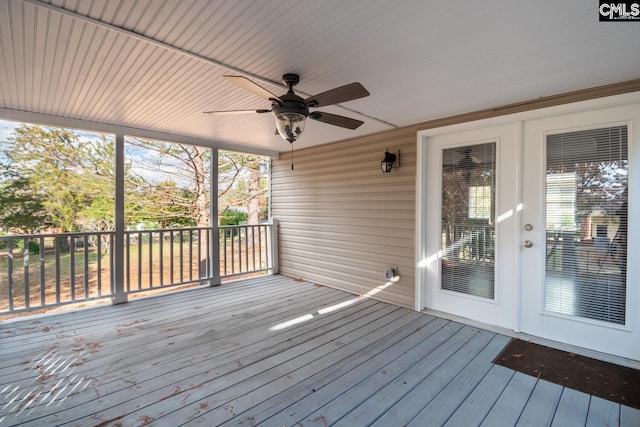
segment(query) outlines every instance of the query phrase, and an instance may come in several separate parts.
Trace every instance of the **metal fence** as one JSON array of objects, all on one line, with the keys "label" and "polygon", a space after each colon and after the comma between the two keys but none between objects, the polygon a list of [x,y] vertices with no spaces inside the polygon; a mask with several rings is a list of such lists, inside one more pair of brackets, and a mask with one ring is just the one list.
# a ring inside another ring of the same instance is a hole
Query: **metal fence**
[{"label": "metal fence", "polygon": [[[114,257],[115,233],[111,231],[50,234],[0,236],[0,314],[57,306],[113,296],[115,289]],[[176,286],[211,282],[221,278],[229,278],[252,274],[274,272],[274,224],[223,226],[218,228],[218,248],[213,247],[213,228],[190,228],[132,231],[124,231],[124,276],[122,280],[125,293],[130,294]],[[216,262],[211,257],[219,255],[219,270],[214,272]]]}]

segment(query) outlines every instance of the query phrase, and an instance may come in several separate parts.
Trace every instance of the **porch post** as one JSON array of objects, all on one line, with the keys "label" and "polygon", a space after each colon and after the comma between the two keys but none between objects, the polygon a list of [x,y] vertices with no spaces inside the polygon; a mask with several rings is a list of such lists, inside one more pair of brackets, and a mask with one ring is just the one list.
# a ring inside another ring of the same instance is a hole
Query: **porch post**
[{"label": "porch post", "polygon": [[210,286],[217,286],[221,284],[220,269],[220,244],[218,220],[218,148],[212,148],[210,159],[210,225],[211,229],[210,250],[210,263],[209,267],[210,271]]},{"label": "porch post", "polygon": [[115,213],[115,236],[111,250],[113,259],[111,280],[112,282],[112,304],[119,304],[127,302],[127,295],[124,288],[124,279],[125,275],[124,268],[124,230],[125,226],[124,213],[124,195],[125,191],[124,176],[124,134],[117,132],[115,144]]},{"label": "porch post", "polygon": [[272,274],[279,274],[278,245],[278,236],[279,222],[276,218],[271,218],[270,234],[271,238],[269,249],[270,249],[272,268]]}]

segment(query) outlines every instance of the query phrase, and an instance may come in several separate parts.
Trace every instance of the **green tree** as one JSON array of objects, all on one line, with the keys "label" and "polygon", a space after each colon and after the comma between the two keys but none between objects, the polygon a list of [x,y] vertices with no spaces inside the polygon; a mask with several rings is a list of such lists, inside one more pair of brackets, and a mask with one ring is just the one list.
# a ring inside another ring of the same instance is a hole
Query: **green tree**
[{"label": "green tree", "polygon": [[225,226],[228,225],[238,225],[243,221],[247,221],[248,218],[247,213],[243,212],[233,209],[227,209],[223,214],[219,215],[219,225]]},{"label": "green tree", "polygon": [[[154,220],[165,226],[178,225],[195,225],[201,227],[209,227],[209,162],[211,150],[203,147],[157,141],[128,138],[129,150],[138,154],[129,156],[132,165],[131,169],[139,192],[144,195],[137,206],[136,216],[141,220]],[[169,170],[170,176],[166,177]],[[141,155],[147,153],[152,155]]]},{"label": "green tree", "polygon": [[30,181],[24,177],[16,177],[9,179],[6,178],[0,182],[0,229],[14,229],[26,234],[30,234],[41,228],[49,225],[48,220],[49,216],[44,208],[44,197],[34,192],[30,185]]},{"label": "green tree", "polygon": [[219,204],[220,218],[224,217],[227,210],[247,207],[247,223],[252,224],[257,224],[259,219],[266,219],[268,215],[267,209],[268,179],[268,162],[265,157],[256,155],[221,150],[219,154]]},{"label": "green tree", "polygon": [[[13,227],[24,229],[33,228],[28,221],[40,220],[42,224],[51,226],[66,232],[75,229],[77,214],[90,204],[93,196],[83,173],[94,160],[91,156],[91,146],[81,141],[78,135],[68,130],[29,125],[23,125],[15,129],[6,142],[3,152],[5,160],[2,165],[3,178],[9,191],[3,192],[3,197],[6,199],[17,194],[29,198],[29,202],[24,205],[36,208],[42,205],[42,210],[32,211],[33,218],[27,220],[26,216],[22,216],[24,220],[22,225],[13,222]],[[23,192],[15,192],[21,186]]]}]

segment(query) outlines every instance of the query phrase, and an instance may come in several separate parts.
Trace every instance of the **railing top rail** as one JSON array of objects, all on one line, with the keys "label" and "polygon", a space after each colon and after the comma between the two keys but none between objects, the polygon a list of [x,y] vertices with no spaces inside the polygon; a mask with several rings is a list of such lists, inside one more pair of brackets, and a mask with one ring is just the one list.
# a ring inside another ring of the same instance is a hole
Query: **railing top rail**
[{"label": "railing top rail", "polygon": [[190,231],[203,230],[207,230],[211,227],[182,227],[180,228],[172,228],[154,229],[132,230],[125,230],[125,233],[133,234],[138,233],[150,233],[169,232]]},{"label": "railing top rail", "polygon": [[9,240],[37,238],[44,238],[67,237],[75,237],[88,235],[105,234],[114,234],[114,231],[80,231],[76,232],[69,232],[49,233],[27,234],[14,234],[0,235],[0,240]]},{"label": "railing top rail", "polygon": [[219,229],[243,228],[267,227],[273,225],[270,223],[263,223],[261,224],[248,224],[232,225],[218,226]]},{"label": "railing top rail", "polygon": [[[12,240],[38,238],[72,237],[79,237],[100,234],[114,234],[115,230],[108,230],[106,231],[84,231],[62,232],[28,234],[12,234],[0,235],[0,241],[5,240]],[[211,227],[184,227],[182,228],[145,229],[143,230],[125,230],[125,234],[147,233],[172,232],[189,231],[206,230]],[[264,224],[240,225],[232,225],[218,226],[219,229],[250,228],[269,226],[273,224],[269,223],[262,223]]]}]

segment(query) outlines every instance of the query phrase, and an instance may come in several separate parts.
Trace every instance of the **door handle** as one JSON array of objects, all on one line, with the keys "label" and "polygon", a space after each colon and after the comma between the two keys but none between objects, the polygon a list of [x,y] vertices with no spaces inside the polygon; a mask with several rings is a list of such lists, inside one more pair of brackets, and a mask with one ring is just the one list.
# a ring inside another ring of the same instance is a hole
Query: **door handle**
[{"label": "door handle", "polygon": [[533,246],[533,242],[529,240],[525,240],[523,243],[523,246],[526,248],[531,248]]}]

